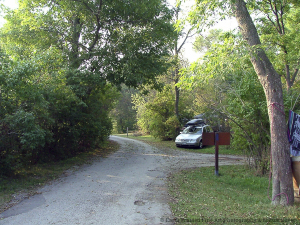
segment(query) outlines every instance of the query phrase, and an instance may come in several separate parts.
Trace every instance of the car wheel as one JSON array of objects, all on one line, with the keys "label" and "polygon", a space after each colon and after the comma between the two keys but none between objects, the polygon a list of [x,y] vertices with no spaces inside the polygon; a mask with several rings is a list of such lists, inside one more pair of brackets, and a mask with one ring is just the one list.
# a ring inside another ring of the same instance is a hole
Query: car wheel
[{"label": "car wheel", "polygon": [[202,140],[200,140],[199,144],[198,148],[199,146],[199,149],[202,149],[203,147]]}]

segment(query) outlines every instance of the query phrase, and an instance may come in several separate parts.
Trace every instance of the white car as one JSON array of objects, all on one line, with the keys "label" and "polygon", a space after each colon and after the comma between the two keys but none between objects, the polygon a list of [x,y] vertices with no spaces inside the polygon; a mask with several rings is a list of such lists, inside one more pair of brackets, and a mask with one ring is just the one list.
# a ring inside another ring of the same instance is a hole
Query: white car
[{"label": "white car", "polygon": [[203,132],[212,132],[212,130],[209,125],[205,125],[203,126],[190,126],[185,129],[184,129],[182,133],[176,137],[175,143],[177,147],[185,146],[190,147],[196,147],[201,148],[203,147],[202,140],[202,136]]}]

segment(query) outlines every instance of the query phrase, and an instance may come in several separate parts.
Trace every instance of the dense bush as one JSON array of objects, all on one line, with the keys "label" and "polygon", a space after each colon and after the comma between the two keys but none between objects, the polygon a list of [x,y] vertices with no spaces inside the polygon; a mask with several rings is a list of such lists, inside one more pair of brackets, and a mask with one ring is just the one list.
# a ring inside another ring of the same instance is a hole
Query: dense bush
[{"label": "dense bush", "polygon": [[97,83],[92,79],[91,75],[87,81],[87,74],[83,72],[76,72],[76,82],[70,82],[67,78],[70,73],[64,66],[58,53],[50,49],[48,52],[36,55],[30,59],[22,60],[15,62],[9,60],[4,56],[2,56],[2,66],[0,74],[0,170],[2,175],[12,175],[20,168],[27,165],[53,160],[58,160],[73,156],[80,152],[93,148],[105,141],[110,134],[112,129],[112,125],[108,115],[113,106],[116,96],[116,90],[109,85]]},{"label": "dense bush", "polygon": [[183,123],[184,118],[191,118],[192,116],[191,109],[190,111],[191,102],[186,95],[182,94],[182,99],[179,105],[180,113],[181,111],[179,120],[175,115],[175,109],[174,92],[170,85],[166,85],[161,92],[153,91],[146,96],[139,95],[135,95],[133,100],[135,107],[137,111],[138,121],[137,123],[140,129],[145,133],[149,133],[155,137],[164,140],[175,140],[176,136],[178,135],[177,131]]}]

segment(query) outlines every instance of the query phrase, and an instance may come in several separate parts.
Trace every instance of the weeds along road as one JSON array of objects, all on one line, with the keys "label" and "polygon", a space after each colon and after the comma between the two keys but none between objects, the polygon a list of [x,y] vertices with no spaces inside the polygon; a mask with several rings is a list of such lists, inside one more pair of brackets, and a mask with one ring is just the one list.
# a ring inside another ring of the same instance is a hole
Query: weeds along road
[{"label": "weeds along road", "polygon": [[[174,150],[158,149],[139,141],[113,136],[111,136],[111,140],[120,143],[120,150],[112,154],[108,158],[95,159],[92,164],[85,165],[78,170],[71,173],[70,175],[60,179],[38,190],[38,194],[24,200],[19,204],[0,214],[0,225],[13,225],[20,224],[24,225],[63,224],[103,224],[122,225],[127,224],[134,225],[149,224],[147,225],[166,224],[172,224],[168,218],[172,218],[171,212],[168,203],[167,188],[165,182],[168,174],[177,170],[193,167],[206,166],[214,166],[214,155],[191,153]],[[220,156],[220,160],[219,165],[230,164],[241,164],[245,162],[242,157],[230,156]]]}]

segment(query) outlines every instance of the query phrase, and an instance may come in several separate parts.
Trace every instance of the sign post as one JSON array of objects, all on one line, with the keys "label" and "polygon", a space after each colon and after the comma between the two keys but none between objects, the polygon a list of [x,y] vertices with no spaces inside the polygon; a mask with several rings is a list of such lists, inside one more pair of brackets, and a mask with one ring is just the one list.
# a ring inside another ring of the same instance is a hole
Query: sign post
[{"label": "sign post", "polygon": [[218,144],[219,140],[219,134],[217,133],[215,133],[215,175],[218,176],[219,176],[219,171],[218,166],[219,158],[218,160],[219,156],[219,142]]},{"label": "sign post", "polygon": [[203,145],[215,145],[215,175],[218,176],[219,176],[219,145],[230,145],[230,133],[228,132],[216,132],[214,133],[203,133],[202,137],[202,141]]}]

